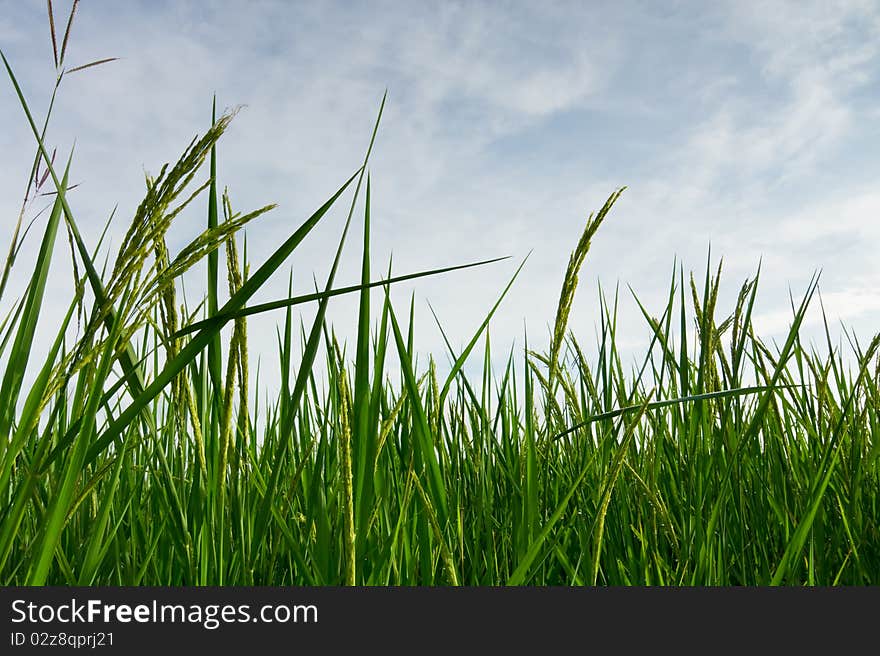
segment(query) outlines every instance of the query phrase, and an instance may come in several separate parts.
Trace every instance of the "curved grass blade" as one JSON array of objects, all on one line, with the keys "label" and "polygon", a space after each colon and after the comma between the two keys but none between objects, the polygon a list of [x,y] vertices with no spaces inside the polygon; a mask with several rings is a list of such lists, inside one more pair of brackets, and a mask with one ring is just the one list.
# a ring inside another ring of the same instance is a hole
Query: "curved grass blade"
[{"label": "curved grass blade", "polygon": [[[509,290],[525,265],[531,252],[523,260],[478,329],[460,355],[456,358],[453,366],[445,381],[439,395],[438,412],[441,412],[452,382],[465,363],[468,357],[479,340],[481,335],[488,327],[489,323]],[[431,311],[442,333],[442,327],[432,307]],[[491,260],[487,263],[499,260]],[[454,352],[450,351],[454,358]]]},{"label": "curved grass blade", "polygon": [[[158,375],[106,429],[92,447],[86,458],[86,463],[92,462],[100,452],[116,439],[121,432],[137,415],[154,398],[195,358],[221,329],[222,324],[213,324],[202,329],[180,351],[176,357],[169,361]],[[316,225],[359,173],[354,173],[342,187],[290,236],[242,286],[236,294],[228,300],[218,314],[225,314],[241,308],[247,301],[283,263],[286,259]]]},{"label": "curved grass blade", "polygon": [[[0,457],[5,451],[25,371],[31,351],[35,332],[42,304],[56,236],[62,213],[62,205],[59,198],[56,199],[40,245],[31,280],[27,292],[26,301],[5,373],[0,388]],[[62,183],[66,188],[72,157],[72,152],[66,166]]]},{"label": "curved grass blade", "polygon": [[228,322],[235,319],[315,301],[319,301],[335,296],[357,292],[409,280],[481,266],[509,259],[509,255],[486,260],[397,276],[370,282],[366,285],[360,284],[317,292],[260,304],[234,310],[227,310],[228,304],[222,308],[213,318],[197,321],[177,331],[170,337],[178,338],[197,331],[224,325]]},{"label": "curved grass blade", "polygon": [[[796,387],[792,385],[751,386],[728,390],[724,390],[653,402],[648,404],[647,409],[652,410],[684,403],[712,399],[734,397]],[[592,416],[553,436],[550,440],[557,440],[577,430],[597,421],[615,418],[621,415],[637,411],[641,408],[641,404],[635,404]]]}]

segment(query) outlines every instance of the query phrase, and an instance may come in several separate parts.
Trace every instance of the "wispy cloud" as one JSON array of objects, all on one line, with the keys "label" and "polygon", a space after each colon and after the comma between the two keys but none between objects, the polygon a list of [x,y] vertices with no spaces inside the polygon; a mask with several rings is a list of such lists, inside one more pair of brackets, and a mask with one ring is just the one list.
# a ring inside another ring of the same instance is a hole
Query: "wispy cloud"
[{"label": "wispy cloud", "polygon": [[[871,190],[879,172],[876,103],[880,14],[875,3],[555,3],[551,5],[476,3],[298,3],[260,2],[86,3],[78,15],[70,56],[75,64],[115,55],[123,60],[67,79],[51,139],[65,150],[77,139],[74,175],[82,184],[71,200],[92,240],[117,202],[120,220],[110,237],[119,235],[142,194],[144,169],[155,171],[207,125],[212,93],[223,107],[246,103],[220,147],[220,177],[242,210],[276,200],[281,207],[247,231],[250,258],[260,260],[359,165],[383,90],[389,88],[389,100],[372,164],[376,270],[394,253],[395,271],[406,271],[496,255],[535,252],[492,329],[496,345],[521,338],[524,320],[533,343],[546,339],[565,263],[587,213],[598,208],[617,186],[630,185],[593,244],[571,320],[572,329],[589,334],[596,319],[595,284],[631,283],[649,305],[661,302],[674,256],[687,267],[702,268],[708,243],[737,283],[763,261],[763,306],[787,309],[789,287],[799,289],[820,266],[826,307],[869,326],[880,319],[871,289],[880,289],[880,272],[873,263],[880,196]],[[415,288],[422,347],[440,354],[444,347],[423,300],[430,299],[454,340],[467,340],[516,265],[509,263],[399,288],[401,304]],[[0,18],[0,42],[40,108],[51,79],[51,58],[42,6],[15,3],[12,17]],[[23,173],[0,178],[0,212],[13,216],[32,145],[9,89],[0,95],[2,169]],[[300,290],[324,274],[341,225],[338,215],[321,227],[293,264]],[[633,305],[622,302],[621,337],[636,343],[644,333]],[[184,217],[174,236],[181,244],[204,220],[195,210]],[[273,317],[254,322],[253,332],[264,344],[274,344]],[[353,302],[344,299],[334,304],[342,337]],[[281,275],[263,296],[282,296],[287,281]],[[356,278],[356,256],[344,261],[342,279]]]}]

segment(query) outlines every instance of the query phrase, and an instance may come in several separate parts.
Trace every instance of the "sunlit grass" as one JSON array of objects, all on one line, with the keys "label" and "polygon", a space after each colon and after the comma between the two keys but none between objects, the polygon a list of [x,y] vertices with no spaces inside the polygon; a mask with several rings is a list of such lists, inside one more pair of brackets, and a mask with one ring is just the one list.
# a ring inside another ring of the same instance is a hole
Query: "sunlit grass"
[{"label": "sunlit grass", "polygon": [[[791,328],[782,344],[765,343],[752,328],[758,275],[746,282],[728,313],[718,307],[722,269],[708,270],[700,284],[676,267],[662,308],[640,307],[652,338],[632,369],[617,347],[617,298],[600,297],[598,343],[590,349],[568,330],[567,319],[592,238],[622,190],[615,191],[596,215],[591,215],[570,257],[548,346],[511,350],[502,370],[491,370],[490,320],[524,267],[520,266],[461,353],[449,348],[417,367],[413,318],[390,303],[391,283],[462,267],[376,278],[370,255],[371,188],[367,172],[382,108],[363,161],[263,264],[253,265],[239,246],[241,230],[273,206],[238,213],[215,183],[217,146],[233,115],[223,114],[153,178],[110,264],[102,271],[103,247],[82,241],[66,173],[44,143],[51,105],[40,129],[5,55],[3,60],[38,149],[29,180],[55,191],[51,213],[34,224],[43,228],[37,261],[20,269],[14,259],[25,233],[15,227],[0,289],[0,357],[4,363],[0,396],[0,583],[13,584],[146,585],[505,585],[876,584],[880,578],[880,366],[877,336],[864,346],[852,337],[850,353],[804,346],[799,335],[807,308],[817,300],[815,278],[792,309]],[[251,306],[249,300],[300,248],[313,228],[349,194],[345,227],[322,290]],[[275,402],[258,410],[247,394],[250,377],[246,317],[282,309],[278,349],[281,390]],[[75,293],[50,345],[33,347],[51,264],[67,232],[73,244]],[[328,304],[340,293],[359,294],[356,340],[351,354],[325,320]],[[350,229],[360,225],[361,284],[337,289],[334,279]],[[164,239],[176,215],[206,208],[204,232],[174,254]],[[197,308],[187,308],[179,289],[184,275],[207,275],[207,294]],[[5,297],[6,281],[15,274],[30,277],[22,299]],[[312,325],[300,326],[291,308],[304,302],[318,305]],[[71,19],[60,50],[51,27],[60,85]],[[451,362],[449,374],[438,378],[439,360]],[[84,324],[73,338],[70,328],[79,315]],[[26,369],[36,376],[25,389]]]}]

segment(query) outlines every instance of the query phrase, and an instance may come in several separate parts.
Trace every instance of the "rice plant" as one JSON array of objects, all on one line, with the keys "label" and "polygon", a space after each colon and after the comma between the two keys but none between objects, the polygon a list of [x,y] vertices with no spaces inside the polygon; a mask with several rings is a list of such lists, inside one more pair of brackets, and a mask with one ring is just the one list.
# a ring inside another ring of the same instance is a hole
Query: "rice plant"
[{"label": "rice plant", "polygon": [[[146,183],[146,192],[106,268],[104,246],[83,241],[68,181],[71,157],[62,168],[44,140],[52,106],[39,126],[6,55],[1,58],[37,147],[25,197],[44,185],[55,195],[50,214],[33,224],[43,229],[38,256],[21,299],[4,296],[23,239],[27,202],[14,229],[1,283],[0,356],[0,582],[4,585],[860,585],[880,582],[880,334],[864,345],[853,335],[846,353],[832,343],[829,330],[823,349],[802,343],[801,324],[818,291],[815,277],[793,308],[790,330],[781,345],[761,340],[752,323],[759,274],[744,283],[728,311],[720,309],[721,267],[707,269],[701,283],[674,266],[665,305],[647,309],[633,293],[651,335],[641,358],[631,367],[617,346],[617,308],[622,299],[600,294],[598,341],[589,346],[567,328],[579,274],[595,235],[624,189],[615,190],[587,224],[571,255],[547,348],[511,349],[502,371],[492,370],[491,319],[526,263],[521,264],[464,349],[436,354],[420,367],[415,358],[413,313],[392,305],[389,289],[395,282],[487,264],[493,260],[376,278],[371,253],[369,161],[382,114],[383,101],[363,160],[264,263],[250,263],[239,242],[245,225],[259,231],[259,218],[274,206],[239,212],[216,183],[218,148],[234,114],[222,114]],[[344,228],[322,288],[269,303],[248,303],[343,197],[349,198]],[[281,309],[277,360],[282,382],[276,401],[263,408],[249,397],[248,316]],[[63,228],[70,237],[75,291],[51,345],[39,350],[32,345]],[[325,319],[329,303],[339,294],[359,294],[356,338],[352,355]],[[350,229],[360,226],[361,283],[336,287],[336,273]],[[165,239],[173,220],[183,212],[205,211],[204,231],[175,253]],[[63,69],[75,2],[59,50],[49,2],[58,89],[65,74],[107,61]],[[190,308],[180,289],[184,275],[206,275],[206,297]],[[293,307],[307,302],[318,307],[311,325],[298,324]],[[448,375],[437,377],[439,360],[451,362]],[[385,293],[378,308],[372,303],[374,289]],[[225,249],[225,283],[218,250]],[[25,389],[25,371],[36,373]]]}]

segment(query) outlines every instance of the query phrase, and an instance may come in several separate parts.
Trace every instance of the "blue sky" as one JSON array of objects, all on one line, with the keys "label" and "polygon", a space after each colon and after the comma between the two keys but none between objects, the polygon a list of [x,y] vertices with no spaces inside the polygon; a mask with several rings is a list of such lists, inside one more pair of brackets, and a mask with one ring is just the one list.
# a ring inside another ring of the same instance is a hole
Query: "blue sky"
[{"label": "blue sky", "polygon": [[[94,241],[114,205],[119,219],[110,230],[112,252],[143,193],[143,174],[176,157],[209,120],[212,94],[223,108],[244,105],[219,147],[219,176],[239,210],[276,202],[280,207],[248,228],[249,257],[256,265],[359,166],[384,89],[389,96],[372,161],[374,271],[393,253],[395,272],[407,272],[508,254],[507,262],[399,287],[394,296],[401,310],[414,290],[419,348],[442,354],[444,345],[426,305],[429,300],[455,344],[467,341],[523,256],[533,255],[491,327],[499,358],[527,327],[533,345],[546,344],[566,262],[588,216],[619,186],[628,186],[592,244],[570,322],[583,343],[591,343],[598,318],[597,281],[607,289],[633,287],[650,310],[659,314],[675,258],[702,278],[708,251],[725,259],[722,311],[728,310],[741,282],[763,262],[756,324],[769,337],[781,335],[790,320],[789,291],[800,297],[815,270],[823,269],[820,288],[826,312],[834,324],[842,320],[868,342],[880,325],[880,186],[880,104],[877,97],[880,6],[875,2],[441,2],[115,2],[92,0],[79,5],[66,61],[72,66],[108,56],[121,60],[64,78],[49,141],[65,154],[76,141],[72,179],[80,185],[70,199],[87,239]],[[0,43],[38,115],[44,111],[55,75],[44,2],[5,0],[0,11]],[[0,237],[6,250],[35,148],[10,83],[0,85]],[[342,206],[291,259],[298,291],[326,275],[344,219]],[[637,351],[647,333],[628,292],[621,294],[621,340]],[[272,363],[276,316],[251,321],[251,334]],[[201,207],[182,216],[170,239],[179,246],[198,231],[205,214]],[[340,299],[330,316],[341,336],[351,336],[355,302]],[[70,292],[63,241],[49,289],[64,300]],[[358,240],[352,240],[339,277],[345,284],[358,279]],[[280,297],[286,286],[285,272],[260,294],[261,301]],[[21,262],[34,255],[39,229],[23,246]],[[27,278],[22,264],[2,310]],[[56,21],[62,24],[70,3],[55,1]],[[40,335],[51,335],[52,314],[45,316]],[[813,313],[807,330],[818,331],[820,316]]]}]

